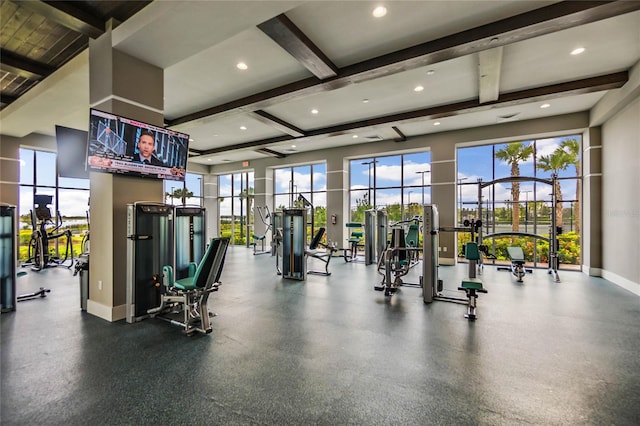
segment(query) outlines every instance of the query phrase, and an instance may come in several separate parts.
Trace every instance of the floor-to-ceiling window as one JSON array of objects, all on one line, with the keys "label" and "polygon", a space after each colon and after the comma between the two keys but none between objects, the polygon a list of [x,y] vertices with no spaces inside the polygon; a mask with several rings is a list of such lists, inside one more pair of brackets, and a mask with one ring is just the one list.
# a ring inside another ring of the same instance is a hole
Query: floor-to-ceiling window
[{"label": "floor-to-ceiling window", "polygon": [[350,220],[354,222],[364,222],[364,211],[372,208],[385,209],[390,223],[406,220],[422,215],[421,204],[427,204],[431,202],[431,157],[430,152],[419,152],[406,154],[356,159],[350,161]]},{"label": "floor-to-ceiling window", "polygon": [[218,176],[218,191],[220,234],[221,237],[227,237],[231,239],[232,244],[249,246],[250,242],[250,237],[253,230],[254,172],[242,172],[238,173],[227,174]]},{"label": "floor-to-ceiling window", "polygon": [[308,213],[307,220],[308,224],[307,235],[311,238],[320,227],[326,227],[327,222],[326,201],[326,163],[317,163],[276,169],[274,175],[274,208],[279,209],[289,207],[308,207]]},{"label": "floor-to-ceiling window", "polygon": [[[544,266],[548,262],[549,246],[543,238],[548,238],[553,214],[560,231],[558,254],[561,266],[575,267],[581,264],[580,253],[580,196],[581,174],[580,153],[581,135],[569,135],[562,137],[518,141],[489,145],[457,148],[458,174],[457,178],[458,220],[459,225],[466,219],[480,219],[483,223],[483,234],[514,233],[507,237],[493,238],[486,242],[499,261],[508,259],[506,247],[511,246],[522,247],[526,260],[535,266]],[[478,218],[479,179],[485,183],[518,176],[518,179],[485,186],[481,193],[482,217]],[[556,210],[552,211],[551,195],[554,188],[538,179],[550,181],[553,174],[557,176],[555,192],[557,201]],[[460,246],[471,237],[469,233],[459,233],[458,240]]]},{"label": "floor-to-ceiling window", "polygon": [[203,180],[200,174],[187,173],[185,177],[185,181],[181,182],[173,180],[164,180],[164,186],[165,202],[169,204],[176,205],[203,206]]},{"label": "floor-to-ceiling window", "polygon": [[[83,251],[82,243],[88,228],[89,179],[83,179],[58,177],[55,153],[22,148],[18,151],[20,156],[19,219],[19,260],[26,263],[29,259],[29,244],[34,227],[33,218],[37,227],[41,221],[32,215],[35,195],[48,195],[52,197],[50,206],[51,220],[46,224],[46,228],[49,232],[59,225],[60,231],[69,229],[72,233],[71,244],[75,258]],[[67,251],[67,243],[66,236],[49,240],[48,254],[53,257],[63,258],[70,255]]]}]

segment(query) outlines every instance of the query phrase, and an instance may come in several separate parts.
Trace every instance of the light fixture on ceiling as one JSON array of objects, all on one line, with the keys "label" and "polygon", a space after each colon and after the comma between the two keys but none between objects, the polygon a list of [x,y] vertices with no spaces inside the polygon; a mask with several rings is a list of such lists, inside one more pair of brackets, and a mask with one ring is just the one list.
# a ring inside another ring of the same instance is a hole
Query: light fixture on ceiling
[{"label": "light fixture on ceiling", "polygon": [[545,103],[541,105],[540,106],[541,109],[549,108],[551,105],[549,103]]},{"label": "light fixture on ceiling", "polygon": [[578,55],[584,52],[585,50],[585,48],[583,47],[578,47],[571,51],[571,55]]},{"label": "light fixture on ceiling", "polygon": [[429,75],[434,75],[435,73],[436,72],[432,69],[428,70],[426,74]]},{"label": "light fixture on ceiling", "polygon": [[189,142],[194,142],[194,139],[193,138],[189,138]]},{"label": "light fixture on ceiling", "polygon": [[386,7],[382,6],[378,6],[372,11],[372,15],[377,18],[379,18],[383,17],[387,14],[387,10]]},{"label": "light fixture on ceiling", "polygon": [[369,103],[369,99],[366,99],[366,98],[361,101],[366,104],[367,103]]},{"label": "light fixture on ceiling", "polygon": [[240,126],[240,130],[247,130],[247,127],[245,126]]},{"label": "light fixture on ceiling", "polygon": [[352,135],[353,140],[354,139],[357,139],[359,137],[357,136],[359,135],[356,134]]},{"label": "light fixture on ceiling", "polygon": [[420,92],[424,90],[424,87],[420,85],[419,85],[414,88],[415,93],[416,92]]},{"label": "light fixture on ceiling", "polygon": [[231,160],[229,159],[222,159],[221,162],[231,162]]},{"label": "light fixture on ceiling", "polygon": [[311,112],[313,114],[317,114],[320,112],[316,109],[312,109]]},{"label": "light fixture on ceiling", "polygon": [[248,65],[246,63],[242,62],[238,62],[236,66],[239,70],[246,70],[248,69]]},{"label": "light fixture on ceiling", "polygon": [[291,145],[291,148],[296,148],[296,145]]},{"label": "light fixture on ceiling", "polygon": [[206,160],[207,162],[211,162],[213,160],[211,158],[207,158]]},{"label": "light fixture on ceiling", "polygon": [[432,124],[435,126],[439,126],[441,123],[438,121],[437,121]]}]

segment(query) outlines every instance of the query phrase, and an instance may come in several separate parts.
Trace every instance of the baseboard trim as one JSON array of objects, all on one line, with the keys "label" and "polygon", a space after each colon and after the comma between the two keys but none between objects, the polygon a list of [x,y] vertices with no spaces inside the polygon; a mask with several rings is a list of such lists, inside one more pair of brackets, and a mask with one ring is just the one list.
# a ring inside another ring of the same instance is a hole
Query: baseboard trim
[{"label": "baseboard trim", "polygon": [[640,296],[640,284],[627,279],[616,274],[605,270],[602,270],[601,276],[605,279],[625,289],[638,296]]},{"label": "baseboard trim", "polygon": [[126,305],[121,305],[114,307],[110,307],[99,303],[89,299],[87,302],[87,311],[88,313],[103,319],[107,321],[112,322],[118,321],[126,318]]}]

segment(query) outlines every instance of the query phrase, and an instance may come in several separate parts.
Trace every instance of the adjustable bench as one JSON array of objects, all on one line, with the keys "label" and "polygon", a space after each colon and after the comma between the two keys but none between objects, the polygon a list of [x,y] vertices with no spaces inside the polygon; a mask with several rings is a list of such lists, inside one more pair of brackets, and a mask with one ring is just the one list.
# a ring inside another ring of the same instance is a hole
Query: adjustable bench
[{"label": "adjustable bench", "polygon": [[517,282],[523,282],[523,278],[526,273],[532,273],[532,270],[524,268],[525,260],[525,256],[521,247],[507,247],[507,252],[510,259],[511,263],[510,267],[498,267],[497,270],[511,271],[513,275],[517,277]]}]

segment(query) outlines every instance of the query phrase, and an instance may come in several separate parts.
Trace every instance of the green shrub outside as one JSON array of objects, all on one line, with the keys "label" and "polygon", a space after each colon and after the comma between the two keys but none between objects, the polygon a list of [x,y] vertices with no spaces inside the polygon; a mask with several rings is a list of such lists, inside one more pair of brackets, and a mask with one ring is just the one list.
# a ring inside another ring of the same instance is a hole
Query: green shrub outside
[{"label": "green shrub outside", "polygon": [[[524,253],[526,262],[547,263],[549,260],[549,245],[546,241],[529,237],[510,236],[482,240],[489,248],[489,252],[495,255],[497,260],[509,260],[507,251],[507,247],[521,247]],[[569,232],[558,236],[559,248],[557,253],[560,263],[576,265],[581,263],[580,254],[580,237],[574,232]],[[458,233],[458,247],[461,249],[471,238],[469,233]],[[537,256],[534,260],[534,248]],[[548,237],[548,234],[541,236]]]}]

